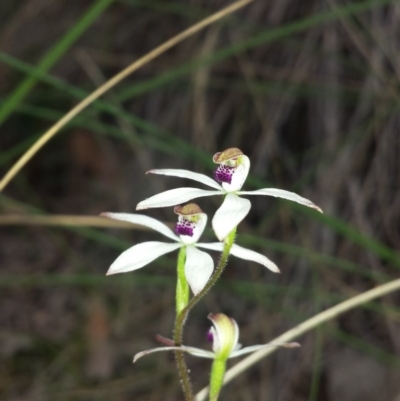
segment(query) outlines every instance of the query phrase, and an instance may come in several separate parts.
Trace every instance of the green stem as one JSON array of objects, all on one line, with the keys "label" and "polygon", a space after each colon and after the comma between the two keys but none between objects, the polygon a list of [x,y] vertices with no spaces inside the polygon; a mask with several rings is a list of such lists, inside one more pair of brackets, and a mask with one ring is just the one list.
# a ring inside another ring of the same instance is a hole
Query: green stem
[{"label": "green stem", "polygon": [[177,275],[176,298],[176,314],[178,315],[185,307],[189,301],[189,286],[185,274],[186,249],[184,245],[180,250],[178,255],[177,266]]},{"label": "green stem", "polygon": [[[234,228],[224,241],[224,247],[217,267],[204,288],[196,296],[195,295],[176,317],[175,323],[174,334],[173,338],[176,346],[181,346],[182,344],[184,325],[191,310],[205,295],[219,279],[227,263],[230,251],[235,240],[236,236],[236,228]],[[186,401],[193,401],[194,398],[187,367],[184,358],[183,352],[179,351],[175,351],[177,367]]]},{"label": "green stem", "polygon": [[219,394],[223,384],[223,380],[226,369],[226,359],[215,359],[212,365],[210,383],[210,396],[209,401],[217,401]]}]

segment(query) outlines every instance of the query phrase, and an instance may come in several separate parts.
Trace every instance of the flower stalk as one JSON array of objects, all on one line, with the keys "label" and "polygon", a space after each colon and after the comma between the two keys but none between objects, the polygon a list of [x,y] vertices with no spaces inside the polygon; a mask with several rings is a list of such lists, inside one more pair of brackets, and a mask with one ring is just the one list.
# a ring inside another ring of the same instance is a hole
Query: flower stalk
[{"label": "flower stalk", "polygon": [[219,394],[221,390],[226,369],[226,359],[222,358],[216,358],[213,362],[211,370],[210,386],[209,401],[217,401]]},{"label": "flower stalk", "polygon": [[176,314],[178,315],[185,307],[189,301],[189,286],[185,275],[186,247],[182,247],[178,253],[177,266],[177,275],[176,298]]},{"label": "flower stalk", "polygon": [[[188,304],[184,307],[176,317],[174,331],[174,340],[175,346],[180,346],[182,345],[184,325],[190,312],[196,304],[200,301],[219,279],[227,263],[230,251],[235,241],[237,228],[235,227],[225,239],[222,253],[217,267],[207,283],[201,291],[190,300]],[[183,352],[177,350],[175,353],[177,368],[181,381],[182,389],[185,395],[186,401],[190,401],[194,400],[193,393],[187,366],[184,357]]]}]

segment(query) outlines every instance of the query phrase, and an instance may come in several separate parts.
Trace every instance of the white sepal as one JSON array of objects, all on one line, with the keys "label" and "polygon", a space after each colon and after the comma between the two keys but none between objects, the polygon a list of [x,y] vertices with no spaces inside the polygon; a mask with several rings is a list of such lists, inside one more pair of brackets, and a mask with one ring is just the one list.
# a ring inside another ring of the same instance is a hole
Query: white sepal
[{"label": "white sepal", "polygon": [[239,357],[240,356],[258,351],[258,350],[266,348],[276,348],[280,347],[285,348],[296,348],[300,347],[300,343],[296,343],[292,342],[294,343],[270,343],[266,344],[249,346],[244,348],[233,351],[230,357],[231,358]]},{"label": "white sepal", "polygon": [[288,200],[293,201],[306,206],[317,210],[322,213],[322,209],[309,200],[300,196],[297,194],[289,191],[273,188],[263,188],[265,189],[260,189],[252,191],[241,191],[237,194],[244,195],[263,195],[276,197],[281,198]]},{"label": "white sepal", "polygon": [[235,256],[242,259],[252,261],[260,264],[266,267],[273,272],[280,273],[279,268],[269,259],[265,256],[259,253],[240,246],[236,244],[233,244],[230,253]]},{"label": "white sepal", "polygon": [[231,358],[237,357],[243,355],[257,351],[260,349],[273,347],[273,345],[269,344],[263,344],[261,345],[255,345],[246,347],[236,350],[231,354]]},{"label": "white sepal", "polygon": [[215,214],[212,221],[212,225],[215,233],[217,237],[222,242],[229,234],[244,218],[248,213],[251,207],[250,201],[244,198],[241,198],[234,194],[226,194],[226,196],[222,204]]},{"label": "white sepal", "polygon": [[214,264],[213,260],[210,255],[204,252],[199,250],[192,246],[187,246],[186,251],[185,276],[194,295],[197,295],[204,287],[207,283],[213,272],[214,268]]},{"label": "white sepal", "polygon": [[[266,267],[270,270],[276,273],[280,272],[279,268],[269,259],[265,256],[261,254],[256,252],[240,246],[236,244],[233,244],[230,253],[232,255],[242,259],[247,260],[253,261],[262,265]],[[197,247],[211,250],[220,251],[222,252],[224,245],[221,241],[217,243],[197,243]]]},{"label": "white sepal", "polygon": [[106,217],[113,219],[125,221],[135,224],[145,226],[157,231],[167,237],[178,242],[179,238],[174,233],[171,229],[161,222],[151,217],[143,215],[138,214],[120,213],[113,213],[107,212],[100,215]]},{"label": "white sepal", "polygon": [[187,187],[183,187],[166,191],[155,195],[137,204],[136,210],[140,210],[152,208],[165,207],[173,206],[185,203],[192,199],[202,197],[215,195],[221,193],[221,191],[216,191],[204,190],[196,188]]},{"label": "white sepal", "polygon": [[218,251],[222,252],[224,247],[224,243],[222,242],[217,242],[213,243],[197,243],[196,245],[197,247],[206,249]]},{"label": "white sepal", "polygon": [[215,356],[213,352],[200,349],[195,347],[181,346],[166,346],[164,347],[159,347],[143,351],[138,353],[134,355],[133,363],[134,363],[139,359],[142,357],[152,353],[167,351],[174,351],[176,350],[189,353],[194,356],[206,358],[210,359],[214,359]]},{"label": "white sepal", "polygon": [[110,267],[107,273],[109,275],[131,271],[138,269],[148,264],[159,257],[175,250],[183,246],[182,242],[174,244],[153,241],[151,242],[146,242],[138,244],[124,251],[114,262]]},{"label": "white sepal", "polygon": [[216,189],[222,190],[222,187],[215,181],[209,177],[203,174],[197,173],[191,171],[180,169],[152,169],[146,173],[158,174],[160,175],[173,176],[190,179],[199,182]]}]

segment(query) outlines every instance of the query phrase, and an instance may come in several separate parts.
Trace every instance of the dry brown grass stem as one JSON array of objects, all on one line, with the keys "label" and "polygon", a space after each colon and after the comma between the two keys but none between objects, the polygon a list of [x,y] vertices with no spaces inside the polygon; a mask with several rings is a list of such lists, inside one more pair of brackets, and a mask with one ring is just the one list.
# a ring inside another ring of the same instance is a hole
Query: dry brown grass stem
[{"label": "dry brown grass stem", "polygon": [[[133,229],[138,230],[151,231],[149,228],[127,222],[109,219],[104,217],[90,216],[62,215],[54,215],[50,216],[44,215],[33,215],[15,214],[13,215],[6,215],[0,216],[0,226],[19,225],[32,225],[49,226],[72,227],[89,227],[112,228]],[[163,223],[171,227],[173,224]]]},{"label": "dry brown grass stem", "polygon": [[97,99],[116,85],[135,71],[197,32],[230,14],[250,3],[255,0],[240,0],[212,15],[206,18],[165,42],[136,61],[120,72],[102,85],[79,103],[59,120],[36,141],[21,157],[4,176],[0,183],[0,190],[1,192],[15,176],[40,149],[51,139],[69,122],[77,115]]}]

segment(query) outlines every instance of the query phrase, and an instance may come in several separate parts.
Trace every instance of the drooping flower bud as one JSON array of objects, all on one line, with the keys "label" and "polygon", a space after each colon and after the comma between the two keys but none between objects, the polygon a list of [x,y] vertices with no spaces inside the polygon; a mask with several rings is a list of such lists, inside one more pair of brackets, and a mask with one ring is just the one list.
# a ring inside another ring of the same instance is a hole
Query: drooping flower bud
[{"label": "drooping flower bud", "polygon": [[213,328],[212,326],[208,334],[211,334],[213,341],[213,350],[216,358],[225,360],[229,358],[233,351],[237,349],[238,345],[239,333],[239,329],[237,324],[235,320],[221,313],[215,314],[209,314],[208,317],[213,323]]}]

